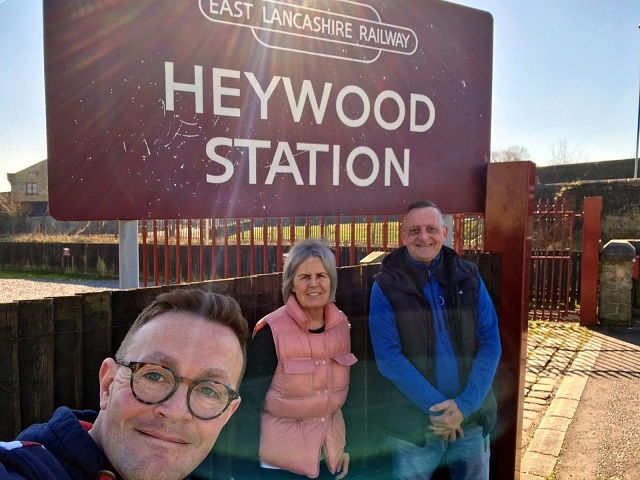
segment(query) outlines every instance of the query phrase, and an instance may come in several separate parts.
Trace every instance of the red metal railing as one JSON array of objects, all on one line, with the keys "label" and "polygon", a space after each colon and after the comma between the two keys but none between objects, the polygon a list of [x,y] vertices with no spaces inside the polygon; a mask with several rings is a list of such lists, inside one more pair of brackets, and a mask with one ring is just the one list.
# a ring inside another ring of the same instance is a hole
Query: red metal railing
[{"label": "red metal railing", "polygon": [[[236,277],[281,271],[283,264],[283,253],[298,238],[323,238],[335,248],[337,266],[354,265],[374,250],[388,251],[400,245],[399,227],[403,216],[290,217],[286,218],[141,220],[142,252],[142,286],[178,283],[184,281],[183,262],[186,256],[186,281]],[[454,248],[460,253],[474,253],[482,251],[483,219],[481,214],[455,214],[454,219]],[[164,270],[163,278],[158,274]],[[148,278],[151,270],[153,279]],[[186,247],[182,244],[186,237]]]},{"label": "red metal railing", "polygon": [[484,217],[482,213],[462,213],[453,215],[454,223],[453,241],[454,243],[453,248],[460,254],[470,254],[484,252]]},{"label": "red metal railing", "polygon": [[[332,217],[305,217],[233,219],[163,220],[141,220],[142,252],[142,282],[144,286],[177,283],[185,280],[183,266],[186,258],[186,281],[237,277],[282,271],[284,253],[297,238],[322,238],[335,249],[337,266],[354,265],[374,250],[387,251],[401,245],[399,230],[403,216],[336,216]],[[534,318],[553,319],[565,317],[576,308],[576,300],[579,290],[572,278],[577,263],[572,257],[574,220],[581,216],[567,210],[564,203],[541,202],[535,206],[532,244],[530,314]],[[460,255],[484,252],[484,219],[481,213],[453,214],[452,246]]]},{"label": "red metal railing", "polygon": [[568,210],[564,201],[555,203],[545,202],[539,202],[534,209],[534,219],[532,243],[532,252],[530,316],[537,318],[548,319],[566,317],[575,306],[575,299],[571,294],[573,263],[572,257],[574,221],[580,215]]}]

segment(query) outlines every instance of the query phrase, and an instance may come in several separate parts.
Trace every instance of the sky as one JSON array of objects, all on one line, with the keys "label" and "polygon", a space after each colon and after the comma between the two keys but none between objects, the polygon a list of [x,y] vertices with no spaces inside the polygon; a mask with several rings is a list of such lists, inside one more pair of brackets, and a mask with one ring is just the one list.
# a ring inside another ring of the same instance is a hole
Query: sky
[{"label": "sky", "polygon": [[[553,152],[563,146],[572,157],[581,161],[601,161],[635,157],[638,120],[640,75],[640,0],[459,0],[453,2],[490,12],[494,18],[492,134],[492,151],[507,149],[513,146],[524,147],[537,165],[547,165],[553,160]],[[45,114],[42,0],[0,0],[0,192],[10,191],[6,173],[14,173],[47,158]]]}]

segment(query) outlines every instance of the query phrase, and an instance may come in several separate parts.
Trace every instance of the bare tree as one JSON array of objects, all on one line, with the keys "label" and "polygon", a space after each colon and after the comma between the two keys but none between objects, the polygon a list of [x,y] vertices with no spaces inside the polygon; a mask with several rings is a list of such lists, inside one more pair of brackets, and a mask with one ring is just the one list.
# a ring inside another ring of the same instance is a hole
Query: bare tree
[{"label": "bare tree", "polygon": [[550,153],[549,165],[562,165],[587,162],[588,158],[577,145],[571,148],[567,139],[565,138],[550,145],[549,149]]},{"label": "bare tree", "polygon": [[491,156],[491,162],[502,162],[525,161],[531,161],[531,155],[529,151],[523,146],[514,145],[505,149],[497,150],[492,151]]},{"label": "bare tree", "polygon": [[27,215],[29,212],[29,208],[25,203],[17,201],[11,198],[10,194],[0,194],[0,233],[7,233],[11,234],[16,233],[25,225]]}]

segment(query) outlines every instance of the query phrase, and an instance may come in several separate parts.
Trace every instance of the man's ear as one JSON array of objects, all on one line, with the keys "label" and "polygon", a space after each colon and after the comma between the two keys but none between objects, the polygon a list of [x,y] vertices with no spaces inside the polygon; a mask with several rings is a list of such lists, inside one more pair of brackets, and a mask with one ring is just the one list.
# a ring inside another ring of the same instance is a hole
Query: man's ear
[{"label": "man's ear", "polygon": [[237,399],[232,401],[228,408],[224,413],[223,416],[225,417],[218,417],[220,418],[224,418],[223,421],[223,425],[227,425],[226,424],[235,412],[239,406],[241,402],[241,398],[240,397]]},{"label": "man's ear", "polygon": [[102,362],[99,374],[100,402],[99,402],[101,410],[105,410],[107,405],[110,394],[110,389],[114,381],[117,372],[118,366],[113,358],[107,358]]}]

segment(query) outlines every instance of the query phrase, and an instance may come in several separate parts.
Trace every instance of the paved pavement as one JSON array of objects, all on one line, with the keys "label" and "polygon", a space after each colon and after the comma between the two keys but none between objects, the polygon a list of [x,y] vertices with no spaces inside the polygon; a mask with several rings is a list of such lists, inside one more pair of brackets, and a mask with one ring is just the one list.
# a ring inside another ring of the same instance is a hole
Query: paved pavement
[{"label": "paved pavement", "polygon": [[531,321],[529,325],[524,411],[522,438],[521,480],[584,480],[607,479],[613,480],[640,479],[640,345],[640,328],[590,329],[580,326],[578,322]]}]

